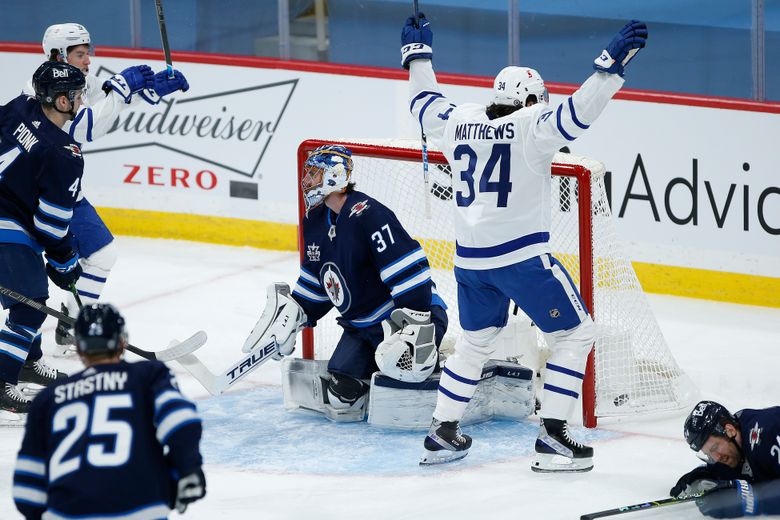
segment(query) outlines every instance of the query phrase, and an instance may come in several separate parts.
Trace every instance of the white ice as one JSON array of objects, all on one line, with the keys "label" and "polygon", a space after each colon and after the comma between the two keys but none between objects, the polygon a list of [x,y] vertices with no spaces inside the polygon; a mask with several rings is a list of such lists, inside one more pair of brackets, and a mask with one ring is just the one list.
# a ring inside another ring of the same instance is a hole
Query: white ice
[{"label": "white ice", "polygon": [[[596,431],[577,430],[595,447],[595,469],[589,473],[570,475],[535,474],[528,468],[537,425],[533,419],[520,423],[493,422],[465,428],[476,439],[470,454],[462,462],[425,469],[418,466],[423,434],[384,432],[363,424],[333,424],[324,419],[287,413],[282,410],[279,365],[270,361],[225,395],[214,399],[174,363],[184,393],[197,399],[206,424],[202,447],[208,484],[208,497],[190,507],[186,519],[420,519],[445,518],[449,520],[483,518],[577,519],[581,514],[664,497],[680,475],[700,463],[681,438],[685,411],[640,420],[602,421]],[[155,350],[203,328],[210,340],[197,354],[218,370],[241,356],[240,348],[264,305],[266,284],[275,281],[295,282],[298,254],[173,241],[119,237],[120,258],[105,291],[105,300],[118,306],[127,319],[132,344]],[[650,296],[651,305],[677,360],[707,398],[718,400],[731,409],[780,405],[780,387],[777,376],[780,342],[780,310],[655,295]],[[0,519],[19,518],[10,495],[13,466],[23,429],[0,427]],[[701,518],[693,503],[631,514],[622,518]],[[71,373],[79,367],[75,359],[55,358],[52,363]],[[44,348],[48,351],[53,343],[53,319],[45,323]]]}]

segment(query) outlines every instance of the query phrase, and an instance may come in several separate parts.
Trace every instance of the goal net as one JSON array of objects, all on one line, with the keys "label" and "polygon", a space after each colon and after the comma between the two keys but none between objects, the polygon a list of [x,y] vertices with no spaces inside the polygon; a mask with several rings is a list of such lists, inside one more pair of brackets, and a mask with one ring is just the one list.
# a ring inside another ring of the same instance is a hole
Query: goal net
[{"label": "goal net", "polygon": [[[584,425],[596,426],[596,417],[617,416],[683,408],[695,400],[696,389],[676,363],[655,319],[630,261],[626,256],[616,234],[606,191],[604,166],[597,161],[559,152],[553,165],[551,240],[553,254],[566,268],[576,283],[597,327],[597,338],[588,362],[582,396]],[[443,345],[451,345],[460,333],[457,304],[457,288],[453,271],[455,236],[453,225],[453,193],[450,168],[441,152],[428,150],[428,189],[424,182],[423,165],[419,143],[402,140],[374,141],[332,141],[308,140],[300,145],[298,153],[298,181],[302,174],[302,166],[312,149],[325,144],[341,144],[351,149],[354,163],[352,178],[358,191],[365,192],[392,209],[409,234],[419,241],[427,255],[438,291],[448,306],[449,326]],[[303,336],[303,356],[309,358],[328,359],[342,332],[335,320],[334,310],[313,329],[305,329]],[[301,229],[299,224],[299,249],[305,252]],[[539,346],[544,346],[544,335],[538,333]],[[299,200],[301,224],[303,217],[303,203]]]}]

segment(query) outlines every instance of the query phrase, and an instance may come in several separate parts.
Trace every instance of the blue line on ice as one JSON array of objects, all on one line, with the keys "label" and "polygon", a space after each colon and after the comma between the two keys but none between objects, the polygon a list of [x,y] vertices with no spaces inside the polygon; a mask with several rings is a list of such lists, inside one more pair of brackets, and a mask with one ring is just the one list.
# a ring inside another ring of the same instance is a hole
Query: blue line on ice
[{"label": "blue line on ice", "polygon": [[[464,431],[475,438],[469,457],[455,463],[422,468],[418,465],[425,431],[399,432],[372,427],[365,423],[333,423],[323,416],[288,412],[283,409],[281,387],[263,387],[244,392],[232,392],[220,397],[198,401],[198,408],[204,420],[204,437],[201,445],[205,462],[267,472],[343,475],[367,474],[372,475],[426,474],[458,468],[504,462],[509,459],[531,455],[538,428],[536,421],[494,421],[464,427]],[[617,437],[620,433],[574,428],[574,435],[585,443]]]}]

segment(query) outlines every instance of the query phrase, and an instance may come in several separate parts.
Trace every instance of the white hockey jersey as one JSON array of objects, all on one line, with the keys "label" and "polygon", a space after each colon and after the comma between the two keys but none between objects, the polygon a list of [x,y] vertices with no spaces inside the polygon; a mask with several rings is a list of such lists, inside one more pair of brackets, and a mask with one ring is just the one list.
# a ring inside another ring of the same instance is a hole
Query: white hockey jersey
[{"label": "white hockey jersey", "polygon": [[521,109],[507,116],[491,120],[487,117],[484,105],[474,104],[453,105],[443,96],[438,86],[430,60],[418,59],[410,63],[410,111],[417,118],[431,142],[442,151],[452,168],[455,215],[456,249],[454,264],[460,268],[480,270],[504,267],[550,251],[549,240],[551,212],[551,164],[556,151],[581,135],[600,114],[608,102],[621,87],[624,81],[619,75],[596,72],[573,94],[556,107],[540,104]]},{"label": "white hockey jersey", "polygon": [[[133,95],[130,104],[127,104],[121,96],[113,92],[106,94],[101,87],[107,78],[100,78],[87,73],[85,92],[82,105],[73,121],[66,122],[63,128],[77,143],[82,144],[91,142],[105,135],[114,123],[121,112],[127,107],[144,101],[140,95]],[[31,78],[22,92],[31,96],[35,95]],[[151,97],[159,99],[154,92]]]}]

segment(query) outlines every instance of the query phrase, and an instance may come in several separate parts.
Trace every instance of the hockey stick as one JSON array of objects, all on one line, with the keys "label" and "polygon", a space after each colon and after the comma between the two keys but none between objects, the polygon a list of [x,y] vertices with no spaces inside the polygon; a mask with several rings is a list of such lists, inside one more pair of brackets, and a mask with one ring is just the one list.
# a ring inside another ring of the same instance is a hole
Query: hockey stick
[{"label": "hockey stick", "polygon": [[687,502],[700,498],[709,493],[711,491],[704,491],[704,492],[688,495],[682,498],[672,497],[632,505],[586,514],[581,516],[579,520],[589,520],[622,514],[637,511],[649,509],[654,509]]},{"label": "hockey stick", "polygon": [[[148,360],[170,361],[185,355],[190,354],[205,344],[207,337],[204,331],[199,331],[185,341],[175,346],[155,352],[145,350],[128,344],[126,349]],[[0,286],[0,293],[26,305],[64,322],[71,326],[75,324],[75,319],[68,315],[55,310],[5,287]]]},{"label": "hockey stick", "polygon": [[[421,122],[421,146],[422,152],[423,172],[425,192],[425,205],[426,217],[429,221],[431,218],[431,205],[430,196],[429,173],[429,166],[427,144],[427,139]],[[419,27],[419,9],[418,0],[413,0],[414,16],[416,21],[415,23],[418,29]]]},{"label": "hockey stick", "polygon": [[176,361],[199,381],[211,395],[218,396],[250,372],[267,361],[277,350],[276,338],[272,337],[264,346],[255,348],[242,359],[234,363],[222,374],[214,374],[195,356],[191,354],[180,357]]},{"label": "hockey stick", "polygon": [[174,70],[172,66],[172,62],[169,44],[163,11],[162,0],[155,0],[156,6],[157,19],[160,32],[163,50],[167,67],[168,78],[174,78]]}]

